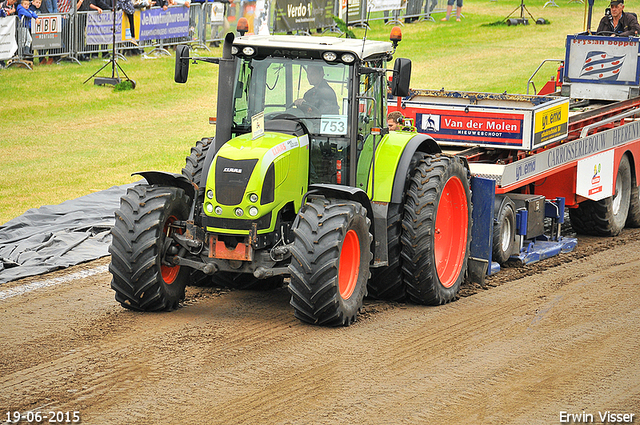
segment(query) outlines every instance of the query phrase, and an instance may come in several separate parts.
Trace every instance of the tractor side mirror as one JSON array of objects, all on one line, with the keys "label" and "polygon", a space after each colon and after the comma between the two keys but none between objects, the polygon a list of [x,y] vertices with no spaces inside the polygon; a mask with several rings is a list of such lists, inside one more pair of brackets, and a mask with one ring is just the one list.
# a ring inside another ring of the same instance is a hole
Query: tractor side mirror
[{"label": "tractor side mirror", "polygon": [[184,83],[188,80],[189,62],[189,46],[185,45],[178,45],[176,49],[176,58],[174,80],[178,83]]},{"label": "tractor side mirror", "polygon": [[402,97],[408,96],[409,92],[410,79],[411,75],[411,60],[404,58],[397,58],[394,64],[393,79],[392,77],[391,87],[392,95]]}]

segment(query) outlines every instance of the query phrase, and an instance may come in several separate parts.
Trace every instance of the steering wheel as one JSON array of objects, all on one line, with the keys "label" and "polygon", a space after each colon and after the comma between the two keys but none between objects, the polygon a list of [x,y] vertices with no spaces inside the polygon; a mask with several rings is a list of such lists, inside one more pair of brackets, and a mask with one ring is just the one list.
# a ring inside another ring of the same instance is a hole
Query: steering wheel
[{"label": "steering wheel", "polygon": [[618,35],[615,32],[611,31],[600,31],[595,34],[596,35],[605,36]]}]

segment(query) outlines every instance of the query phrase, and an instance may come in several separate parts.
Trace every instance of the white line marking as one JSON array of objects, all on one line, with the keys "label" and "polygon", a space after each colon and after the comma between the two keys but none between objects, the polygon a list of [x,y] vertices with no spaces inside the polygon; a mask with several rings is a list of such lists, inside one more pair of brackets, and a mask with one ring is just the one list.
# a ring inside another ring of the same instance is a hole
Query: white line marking
[{"label": "white line marking", "polygon": [[103,265],[95,268],[56,278],[33,282],[28,284],[2,291],[0,291],[0,301],[19,295],[20,295],[39,289],[49,287],[75,280],[92,276],[98,274],[108,272],[108,265]]}]

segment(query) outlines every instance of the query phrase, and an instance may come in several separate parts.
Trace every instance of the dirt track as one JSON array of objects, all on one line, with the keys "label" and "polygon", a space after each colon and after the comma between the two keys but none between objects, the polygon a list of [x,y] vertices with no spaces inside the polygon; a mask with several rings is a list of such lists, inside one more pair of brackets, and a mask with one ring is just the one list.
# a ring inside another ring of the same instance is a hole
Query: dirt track
[{"label": "dirt track", "polygon": [[[528,267],[507,269],[489,280],[486,288],[464,287],[460,301],[436,308],[368,301],[358,323],[348,328],[326,329],[305,325],[294,319],[286,290],[250,292],[189,288],[184,307],[172,313],[140,314],[125,310],[115,303],[107,272],[0,300],[2,351],[0,355],[0,424],[8,412],[36,409],[44,413],[78,411],[84,424],[559,424],[561,412],[593,414],[593,423],[600,423],[598,412],[632,413],[634,423],[640,423],[640,230],[626,230],[618,238],[581,238],[576,251]],[[107,264],[108,258],[65,271],[2,285],[1,291]]]}]

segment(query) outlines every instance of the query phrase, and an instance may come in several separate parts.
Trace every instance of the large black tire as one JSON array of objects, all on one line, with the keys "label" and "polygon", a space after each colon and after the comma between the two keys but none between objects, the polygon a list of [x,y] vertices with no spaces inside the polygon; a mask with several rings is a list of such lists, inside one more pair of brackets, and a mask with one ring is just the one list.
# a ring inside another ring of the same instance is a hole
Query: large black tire
[{"label": "large black tire", "polygon": [[629,210],[626,225],[627,227],[636,228],[640,227],[640,191],[638,186],[633,183],[631,189]]},{"label": "large black tire", "polygon": [[569,209],[569,215],[572,227],[577,233],[581,234],[601,236],[615,236],[619,234],[626,225],[631,199],[631,172],[628,158],[625,154],[621,160],[618,169],[616,180],[615,191],[613,196],[597,201],[588,200],[580,203],[578,208]]},{"label": "large black tire", "polygon": [[515,204],[507,197],[505,197],[499,208],[493,230],[493,237],[492,260],[501,264],[505,263],[513,252],[516,226],[515,219],[516,219]]},{"label": "large black tire", "polygon": [[115,298],[123,307],[140,311],[159,311],[176,309],[185,296],[185,289],[189,276],[190,269],[179,266],[171,266],[162,263],[164,252],[170,247],[166,237],[174,230],[168,225],[177,220],[184,220],[188,218],[191,202],[188,195],[181,188],[143,185],[137,185],[127,191],[126,195],[121,198],[120,208],[115,211],[115,223],[112,233],[112,243],[109,249],[111,256],[110,272],[114,275],[110,286],[116,292]]},{"label": "large black tire", "polygon": [[190,155],[186,158],[186,162],[185,166],[182,170],[182,174],[197,185],[200,186],[202,173],[204,168],[204,163],[209,149],[213,147],[214,138],[204,138],[197,142],[195,146],[191,148]]},{"label": "large black tire", "polygon": [[468,170],[460,158],[437,154],[432,156],[427,154],[420,162],[411,177],[411,182],[406,195],[403,220],[402,247],[402,270],[409,300],[418,304],[435,305],[445,304],[455,299],[466,274],[471,238],[471,195],[469,185]]},{"label": "large black tire", "polygon": [[307,323],[326,326],[347,326],[355,321],[367,291],[367,282],[370,276],[369,265],[372,258],[371,249],[372,236],[369,231],[370,221],[366,215],[366,209],[358,202],[320,198],[313,198],[301,207],[294,233],[294,241],[291,248],[292,259],[289,267],[291,274],[289,289],[292,296],[291,301],[296,317]]}]

